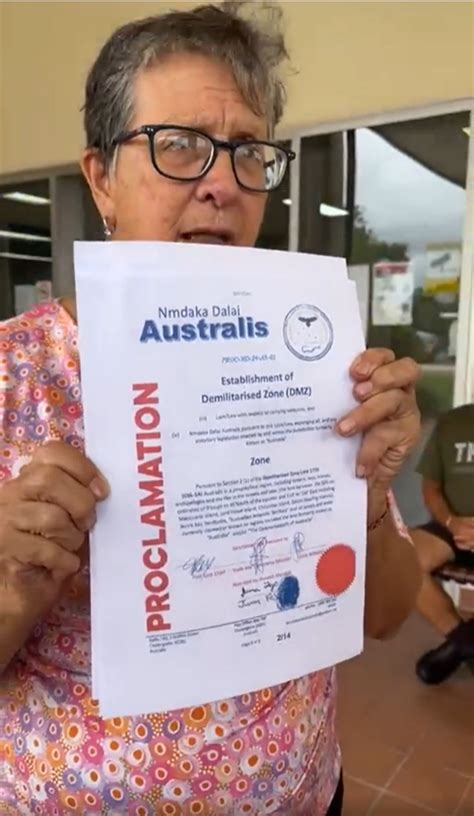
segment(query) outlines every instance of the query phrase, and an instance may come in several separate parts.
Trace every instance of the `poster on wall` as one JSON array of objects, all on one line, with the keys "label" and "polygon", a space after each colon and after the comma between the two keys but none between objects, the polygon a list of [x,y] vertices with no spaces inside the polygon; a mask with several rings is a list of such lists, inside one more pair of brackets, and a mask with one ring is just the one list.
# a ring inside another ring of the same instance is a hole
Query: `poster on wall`
[{"label": "poster on wall", "polygon": [[400,262],[385,262],[374,263],[373,270],[372,316],[373,326],[407,326],[412,324],[413,316],[414,275],[411,263],[406,261]]},{"label": "poster on wall", "polygon": [[461,272],[462,256],[462,247],[460,243],[452,242],[447,242],[443,243],[428,244],[426,248],[427,264],[427,273],[425,278],[424,287],[425,293],[433,295],[450,294],[458,295]]},{"label": "poster on wall", "polygon": [[367,335],[369,319],[370,297],[370,266],[367,264],[361,265],[348,266],[348,275],[351,280],[355,282],[360,313],[363,329],[365,339],[367,340]]}]

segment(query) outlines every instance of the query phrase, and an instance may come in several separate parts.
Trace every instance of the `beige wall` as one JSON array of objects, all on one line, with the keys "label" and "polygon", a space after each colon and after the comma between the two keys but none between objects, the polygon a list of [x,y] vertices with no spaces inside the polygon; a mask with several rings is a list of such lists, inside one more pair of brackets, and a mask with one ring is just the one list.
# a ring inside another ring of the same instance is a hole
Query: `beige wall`
[{"label": "beige wall", "polygon": [[[320,122],[474,96],[474,6],[469,3],[445,2],[371,2],[361,3],[329,2],[297,2],[282,2],[286,15],[289,47],[297,74],[289,79],[289,104],[284,124],[285,130]],[[86,70],[104,39],[116,26],[128,20],[181,4],[135,2],[0,2],[0,38],[3,24],[3,46],[0,50],[0,83],[3,69],[4,123],[0,130],[0,173],[72,162],[78,157],[82,139],[81,120],[82,88]]]},{"label": "beige wall", "polygon": [[455,99],[474,96],[474,6],[470,3],[444,2],[412,2],[357,2],[351,3],[287,2],[283,4],[287,12],[289,40],[295,63],[301,72],[290,85],[290,102],[287,119],[290,126],[341,119]]}]

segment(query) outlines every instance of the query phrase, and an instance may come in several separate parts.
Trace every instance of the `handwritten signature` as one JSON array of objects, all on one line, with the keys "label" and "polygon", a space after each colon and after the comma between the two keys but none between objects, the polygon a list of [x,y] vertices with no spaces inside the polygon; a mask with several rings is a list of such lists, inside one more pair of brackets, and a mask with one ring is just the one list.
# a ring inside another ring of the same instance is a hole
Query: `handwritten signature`
[{"label": "handwritten signature", "polygon": [[294,556],[298,559],[302,555],[304,548],[305,537],[303,533],[297,531],[294,535],[292,544]]},{"label": "handwritten signature", "polygon": [[208,574],[213,567],[216,559],[215,557],[208,557],[203,554],[196,557],[190,558],[182,565],[182,570],[189,572],[192,577],[197,577]]},{"label": "handwritten signature", "polygon": [[243,599],[246,595],[257,594],[261,592],[261,588],[247,588],[246,586],[242,586],[241,589],[241,596]]},{"label": "handwritten signature", "polygon": [[257,605],[261,605],[261,599],[259,598],[251,598],[241,597],[238,603],[238,608],[241,608],[240,609],[249,607]]},{"label": "handwritten signature", "polygon": [[240,608],[245,608],[256,605],[261,605],[262,601],[261,596],[260,598],[262,592],[261,588],[248,588],[244,586],[241,588],[240,599],[237,606]]},{"label": "handwritten signature", "polygon": [[255,542],[252,546],[250,560],[250,564],[253,568],[256,575],[261,573],[264,571],[266,551],[266,548],[268,544],[268,541],[264,536]]},{"label": "handwritten signature", "polygon": [[278,585],[278,581],[266,581],[264,585],[264,589],[266,592],[266,601],[276,600],[276,593]]},{"label": "handwritten signature", "polygon": [[[204,554],[188,558],[181,566],[182,570],[187,572],[193,577],[200,577],[208,575],[213,568],[217,568],[215,556],[211,557]],[[256,576],[264,573],[265,569],[269,562],[269,557],[267,552],[268,540],[266,537],[260,537],[250,548],[250,554],[249,563]],[[290,546],[293,557],[296,560],[300,559],[305,554],[305,535],[301,532],[295,532],[291,541]],[[242,601],[242,606],[250,605],[250,601]]]}]

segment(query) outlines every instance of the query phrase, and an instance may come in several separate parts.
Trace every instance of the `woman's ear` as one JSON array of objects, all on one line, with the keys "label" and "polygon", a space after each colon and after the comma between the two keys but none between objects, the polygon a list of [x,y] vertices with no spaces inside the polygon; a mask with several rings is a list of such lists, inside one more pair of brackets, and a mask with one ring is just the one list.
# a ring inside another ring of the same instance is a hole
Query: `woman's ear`
[{"label": "woman's ear", "polygon": [[87,182],[100,215],[105,223],[115,224],[115,208],[112,193],[112,182],[110,170],[106,165],[103,156],[97,149],[91,148],[87,148],[83,153],[80,164],[82,172]]}]

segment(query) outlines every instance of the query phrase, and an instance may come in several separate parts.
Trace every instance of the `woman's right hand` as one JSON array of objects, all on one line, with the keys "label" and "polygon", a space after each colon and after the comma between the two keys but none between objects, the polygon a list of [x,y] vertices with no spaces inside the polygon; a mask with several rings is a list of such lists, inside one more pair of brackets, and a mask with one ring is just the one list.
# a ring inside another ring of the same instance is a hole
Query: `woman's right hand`
[{"label": "woman's right hand", "polygon": [[0,588],[5,589],[19,588],[26,579],[31,588],[31,581],[37,579],[43,585],[45,577],[59,587],[65,579],[76,573],[80,567],[79,551],[87,534],[96,522],[96,502],[106,498],[109,491],[107,482],[90,460],[77,450],[62,442],[51,442],[39,448],[35,453],[30,463],[23,468],[18,477],[6,483],[0,490]]}]

